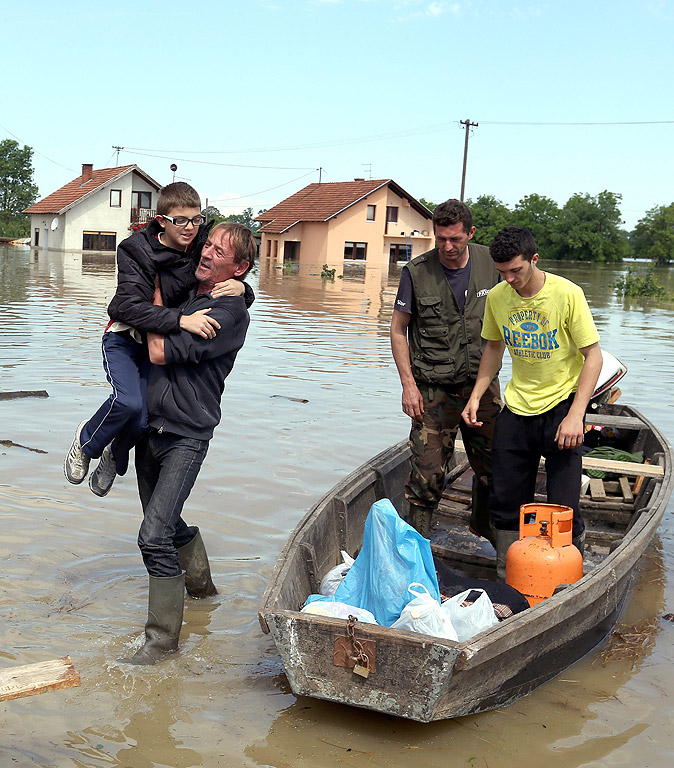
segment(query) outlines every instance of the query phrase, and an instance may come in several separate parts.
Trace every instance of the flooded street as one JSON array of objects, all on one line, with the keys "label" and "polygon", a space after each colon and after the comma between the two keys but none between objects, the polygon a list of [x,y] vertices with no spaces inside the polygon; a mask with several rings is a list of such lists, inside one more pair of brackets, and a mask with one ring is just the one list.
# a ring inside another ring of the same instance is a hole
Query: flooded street
[{"label": "flooded street", "polygon": [[[63,461],[78,423],[92,414],[109,393],[101,366],[100,339],[115,286],[115,257],[0,247],[0,391],[46,390],[50,397],[0,401],[0,564],[0,669],[70,655],[81,677],[81,687],[0,703],[0,766],[63,768],[190,768],[194,766],[272,766],[276,768],[459,766],[513,768],[528,765],[565,767],[620,765],[670,768],[674,725],[670,691],[674,688],[674,624],[658,618],[674,609],[674,501],[642,563],[620,622],[633,626],[645,619],[658,619],[643,653],[623,661],[612,661],[605,644],[554,681],[508,707],[479,715],[424,725],[292,695],[271,637],[262,634],[257,619],[257,606],[282,544],[305,511],[338,480],[370,457],[407,435],[409,422],[400,409],[400,385],[389,347],[388,330],[398,276],[358,266],[347,269],[343,279],[321,280],[319,264],[285,272],[263,260],[250,280],[257,294],[247,341],[225,386],[222,420],[184,514],[187,523],[201,526],[220,595],[211,601],[187,601],[179,653],[155,667],[132,667],[118,663],[139,641],[147,611],[147,576],[135,541],[141,516],[133,469],[102,499],[63,478]],[[584,286],[604,346],[630,369],[621,383],[622,400],[636,406],[674,442],[674,304],[617,299],[612,284],[627,266],[540,264]],[[674,276],[663,270],[657,277],[674,293]]]}]

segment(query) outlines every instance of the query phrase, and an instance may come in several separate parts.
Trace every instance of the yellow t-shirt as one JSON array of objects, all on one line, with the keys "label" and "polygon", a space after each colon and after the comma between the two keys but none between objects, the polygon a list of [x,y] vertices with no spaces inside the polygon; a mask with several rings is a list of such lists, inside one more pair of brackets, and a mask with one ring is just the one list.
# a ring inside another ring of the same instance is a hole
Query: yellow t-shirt
[{"label": "yellow t-shirt", "polygon": [[523,298],[506,282],[502,282],[492,288],[487,298],[482,333],[483,338],[495,341],[504,340],[512,359],[512,378],[505,389],[504,398],[509,409],[518,415],[539,415],[551,409],[575,391],[584,359],[578,349],[598,342],[599,336],[582,289],[565,278],[546,272],[544,286],[533,298]]}]

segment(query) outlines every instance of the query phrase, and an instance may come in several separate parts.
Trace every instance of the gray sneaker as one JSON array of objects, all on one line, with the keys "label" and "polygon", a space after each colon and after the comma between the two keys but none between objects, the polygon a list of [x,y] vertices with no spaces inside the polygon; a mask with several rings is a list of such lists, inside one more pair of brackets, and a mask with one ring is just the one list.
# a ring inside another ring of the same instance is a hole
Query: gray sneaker
[{"label": "gray sneaker", "polygon": [[80,440],[82,430],[87,421],[85,420],[79,424],[72,444],[64,462],[64,472],[67,479],[70,483],[79,484],[83,482],[88,473],[90,458],[84,454]]},{"label": "gray sneaker", "polygon": [[89,478],[89,486],[92,492],[99,497],[103,497],[107,495],[111,489],[116,476],[116,466],[110,445],[105,447],[98,465]]}]

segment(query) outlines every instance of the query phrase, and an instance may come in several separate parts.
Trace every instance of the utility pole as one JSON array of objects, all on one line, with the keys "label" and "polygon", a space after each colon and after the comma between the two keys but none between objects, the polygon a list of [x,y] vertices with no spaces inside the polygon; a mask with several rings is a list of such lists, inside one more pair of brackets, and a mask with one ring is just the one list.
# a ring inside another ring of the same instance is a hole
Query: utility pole
[{"label": "utility pole", "polygon": [[461,188],[460,199],[462,203],[464,201],[465,183],[469,136],[471,127],[478,127],[479,123],[473,123],[468,119],[464,121],[459,121],[461,125],[465,126],[466,133],[465,138],[463,166]]},{"label": "utility pole", "polygon": [[323,168],[321,167],[318,168],[320,169],[316,169],[319,171],[319,179],[318,183],[321,184],[322,182],[322,174]]},{"label": "utility pole", "polygon": [[124,147],[115,145],[111,146],[116,151],[117,155],[116,160],[116,168],[119,164],[119,155],[120,151],[124,150]]}]

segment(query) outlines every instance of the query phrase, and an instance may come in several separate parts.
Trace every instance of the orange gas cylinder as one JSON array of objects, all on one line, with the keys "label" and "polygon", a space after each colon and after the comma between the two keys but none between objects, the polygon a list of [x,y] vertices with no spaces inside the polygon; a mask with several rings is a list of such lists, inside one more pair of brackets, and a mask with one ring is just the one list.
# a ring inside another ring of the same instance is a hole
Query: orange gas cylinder
[{"label": "orange gas cylinder", "polygon": [[506,583],[520,591],[532,606],[553,595],[555,588],[560,584],[571,584],[583,577],[583,559],[581,553],[572,543],[573,510],[566,506],[542,503],[521,505],[519,539],[509,547],[506,557]]}]

